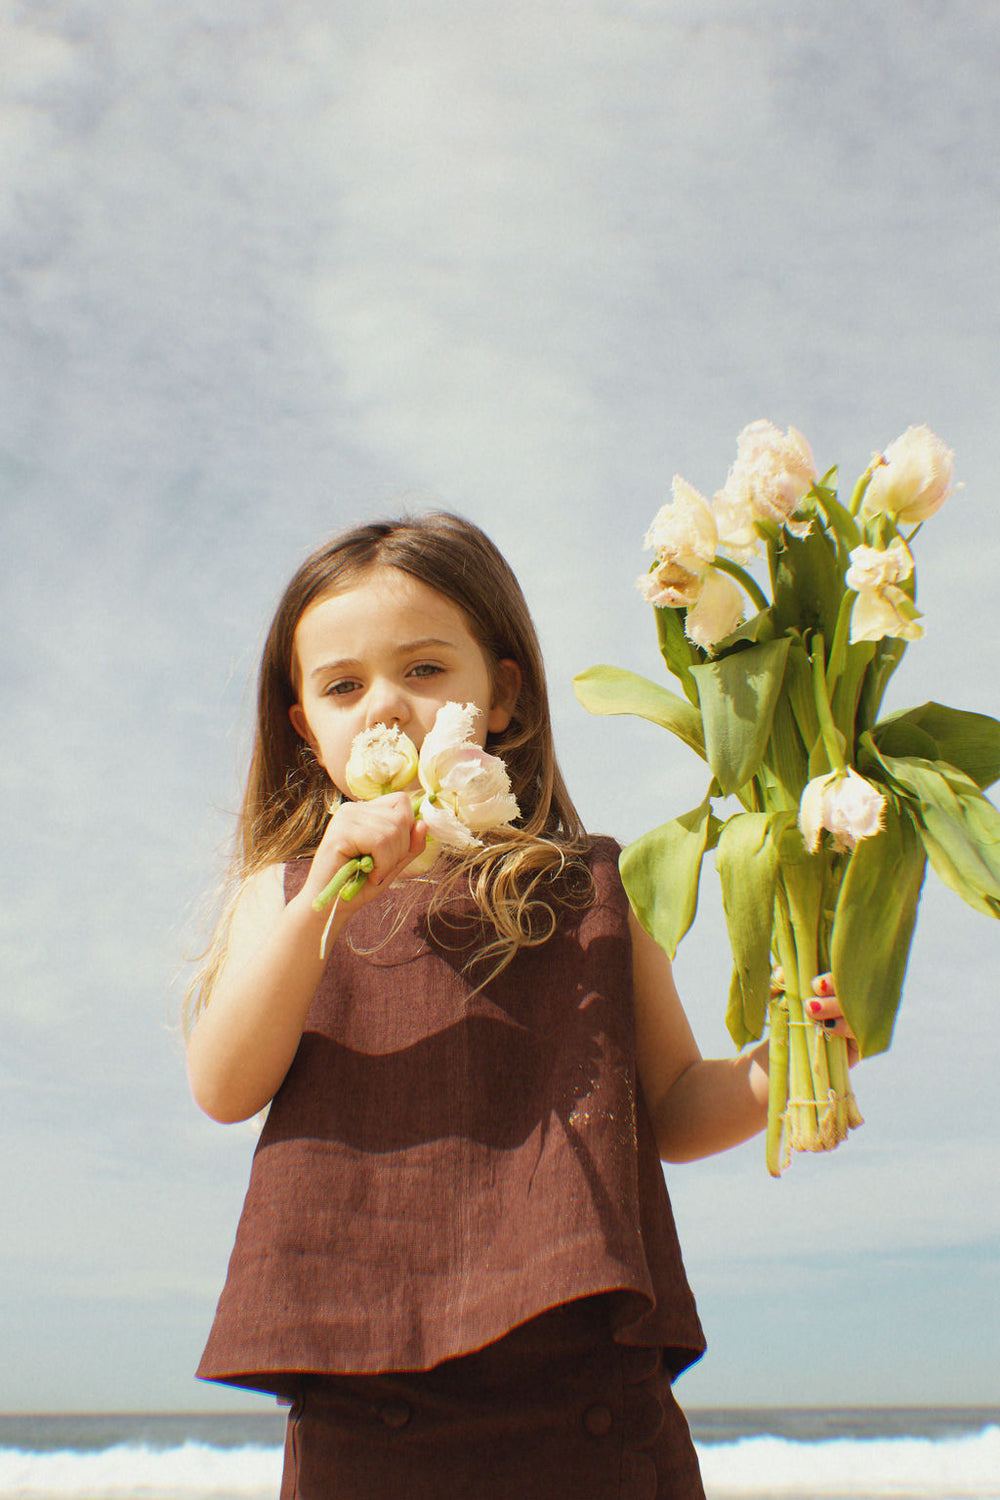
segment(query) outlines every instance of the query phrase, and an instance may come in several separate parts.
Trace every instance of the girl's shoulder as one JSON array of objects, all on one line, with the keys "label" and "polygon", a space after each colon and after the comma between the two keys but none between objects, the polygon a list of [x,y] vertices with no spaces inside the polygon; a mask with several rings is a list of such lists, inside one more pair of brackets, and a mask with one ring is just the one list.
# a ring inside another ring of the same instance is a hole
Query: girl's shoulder
[{"label": "girl's shoulder", "polygon": [[590,835],[586,858],[587,863],[596,886],[601,890],[620,888],[619,860],[622,850],[621,844],[614,838],[604,835]]},{"label": "girl's shoulder", "polygon": [[605,864],[612,863],[617,865],[622,850],[622,846],[619,841],[609,835],[597,834],[589,834],[588,839],[588,859],[591,864]]}]

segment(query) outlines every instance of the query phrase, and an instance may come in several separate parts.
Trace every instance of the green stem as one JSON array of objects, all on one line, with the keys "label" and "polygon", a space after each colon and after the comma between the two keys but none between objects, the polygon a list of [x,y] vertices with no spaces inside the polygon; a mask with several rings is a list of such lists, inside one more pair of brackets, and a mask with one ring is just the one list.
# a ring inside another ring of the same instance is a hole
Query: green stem
[{"label": "green stem", "polygon": [[358,893],[374,866],[374,861],[370,855],[365,855],[346,862],[319,895],[314,899],[312,906],[315,911],[321,911],[339,895],[343,899],[349,901]]},{"label": "green stem", "polygon": [[826,1035],[824,1039],[827,1055],[831,1087],[836,1097],[836,1143],[845,1138],[853,1121],[850,1108],[853,1098],[849,1077],[846,1038],[834,1035]]},{"label": "green stem", "polygon": [[830,702],[827,685],[825,654],[825,645],[822,634],[816,633],[813,638],[813,649],[812,654],[814,699],[824,743],[832,769],[842,774],[847,770]]},{"label": "green stem", "polygon": [[360,861],[353,858],[344,865],[312,903],[314,910],[318,911],[322,910],[338,896],[343,888],[358,872]]},{"label": "green stem", "polygon": [[822,862],[815,858],[787,873],[785,882],[797,968],[797,1007],[794,1045],[799,1045],[801,1050],[800,1065],[803,1085],[799,1097],[814,1102],[806,1120],[806,1150],[824,1149],[832,1145],[829,1104],[830,1083],[824,1050],[816,1045],[819,1032],[814,1021],[805,1014],[805,1002],[813,994],[812,981],[818,971],[818,934],[821,915],[823,885]]},{"label": "green stem", "polygon": [[784,970],[788,1036],[788,1098],[785,1105],[784,1120],[788,1149],[816,1151],[818,1144],[818,1127],[800,989],[798,958],[786,892],[779,884],[778,919],[776,926],[779,959]]},{"label": "green stem", "polygon": [[863,499],[869,485],[874,471],[881,464],[881,455],[878,455],[859,478],[852,494],[849,510],[851,517],[856,517],[860,508]]},{"label": "green stem", "polygon": [[737,563],[717,556],[713,564],[717,570],[727,574],[737,581],[744,590],[756,604],[759,610],[766,610],[769,606],[770,602],[757,583],[749,573]]},{"label": "green stem", "polygon": [[782,1000],[772,1000],[769,1005],[768,1080],[768,1112],[765,1143],[765,1159],[768,1172],[773,1177],[780,1177],[782,1164],[781,1153],[785,1111],[788,1094],[788,1049],[789,1031],[787,1006]]},{"label": "green stem", "polygon": [[827,696],[831,700],[845,664],[850,622],[854,602],[857,596],[855,591],[847,590],[840,603],[833,641],[826,673]]}]

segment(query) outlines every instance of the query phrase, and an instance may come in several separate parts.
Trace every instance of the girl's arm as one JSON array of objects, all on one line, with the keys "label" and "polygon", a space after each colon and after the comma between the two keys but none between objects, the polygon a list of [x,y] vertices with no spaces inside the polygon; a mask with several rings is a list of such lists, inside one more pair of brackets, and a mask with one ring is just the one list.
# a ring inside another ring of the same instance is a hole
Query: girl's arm
[{"label": "girl's arm", "polygon": [[316,913],[312,901],[347,861],[363,853],[371,853],[376,866],[351,904],[339,903],[328,940],[336,941],[353,912],[377,897],[425,847],[424,825],[415,822],[409,797],[400,793],[367,803],[344,803],[331,819],[302,890],[285,904],[281,866],[269,866],[247,881],[234,914],[227,956],[206,1008],[200,1014],[188,1042],[188,1074],[194,1098],[209,1115],[225,1124],[249,1118],[269,1104],[284,1078],[298,1047],[311,1002],[326,963],[319,952],[330,909]]},{"label": "girl's arm", "polygon": [[702,1058],[676,989],[669,960],[663,950],[630,913],[632,935],[638,1071],[661,1159],[669,1161],[693,1160],[726,1149],[752,1136],[765,1125],[767,1110],[767,1044],[728,1060]]},{"label": "girl's arm", "polygon": [[[762,1129],[766,1123],[768,1091],[768,1042],[728,1059],[702,1059],[674,984],[670,962],[662,949],[631,914],[638,1071],[661,1159],[678,1162],[697,1159],[737,1145]],[[836,1031],[854,1041],[827,979],[816,984],[815,1018],[836,1021]]]}]

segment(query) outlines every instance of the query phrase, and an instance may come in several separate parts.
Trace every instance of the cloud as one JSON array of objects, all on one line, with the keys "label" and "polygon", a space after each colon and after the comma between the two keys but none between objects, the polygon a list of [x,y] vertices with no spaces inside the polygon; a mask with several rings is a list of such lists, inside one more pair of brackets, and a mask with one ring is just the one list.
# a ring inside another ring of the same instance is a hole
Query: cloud
[{"label": "cloud", "polygon": [[[260,635],[282,584],[310,545],[371,511],[448,504],[494,533],[521,578],[542,632],[564,769],[587,820],[626,839],[702,800],[704,767],[651,725],[586,717],[571,695],[571,674],[601,660],[663,678],[651,621],[634,588],[646,528],[677,470],[709,493],[723,480],[739,427],[759,415],[803,428],[823,461],[852,476],[910,421],[929,421],[955,448],[964,489],[917,542],[928,637],[899,674],[897,706],[933,697],[995,712],[993,476],[1000,462],[993,398],[997,293],[995,18],[986,4],[906,5],[903,21],[865,0],[761,21],[751,0],[488,5],[378,0],[334,15],[316,0],[136,4],[134,0],[56,0],[44,6],[5,6],[0,117],[0,230],[4,244],[0,443],[4,740],[0,758],[6,864],[0,945],[10,1043],[4,1107],[17,1124],[20,1224],[37,1240],[57,1222],[24,1185],[36,1179],[72,1207],[70,1232],[45,1244],[48,1290],[84,1298],[116,1244],[136,1306],[160,1288],[202,1296],[226,1253],[248,1155],[190,1114],[167,993],[189,934],[188,911],[231,824]],[[929,898],[893,1057],[861,1071],[871,1137],[777,1187],[789,1225],[828,1193],[874,1254],[942,1251],[996,1230],[977,1188],[997,1167],[987,1134],[993,929]],[[720,1198],[748,1218],[747,1254],[767,1255],[771,1195],[755,1147],[677,1177],[694,1256],[711,1259]],[[709,868],[698,925],[677,964],[705,1048],[729,1049],[721,1018],[729,966]],[[904,1190],[899,1162],[927,1158],[927,1209]],[[171,1237],[157,1182],[192,1258],[183,1274],[166,1264]],[[608,792],[608,762],[628,767],[630,789]],[[939,1142],[920,1116],[941,1109]]]}]

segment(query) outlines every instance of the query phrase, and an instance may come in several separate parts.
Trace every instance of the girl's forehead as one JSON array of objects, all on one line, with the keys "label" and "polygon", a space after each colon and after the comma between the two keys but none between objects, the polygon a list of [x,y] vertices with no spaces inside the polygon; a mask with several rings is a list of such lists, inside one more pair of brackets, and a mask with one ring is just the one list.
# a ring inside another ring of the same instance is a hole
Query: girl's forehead
[{"label": "girl's forehead", "polygon": [[334,585],[317,595],[300,615],[298,625],[321,615],[332,624],[338,621],[346,625],[356,620],[360,622],[371,621],[376,610],[382,618],[387,613],[423,613],[446,617],[467,628],[465,612],[449,598],[421,580],[394,567],[379,565],[356,577]]},{"label": "girl's forehead", "polygon": [[292,679],[297,685],[315,657],[360,659],[372,649],[385,650],[393,643],[441,640],[461,649],[473,648],[486,658],[462,608],[429,585],[395,568],[383,566],[326,590],[314,598],[298,618],[293,640]]}]

